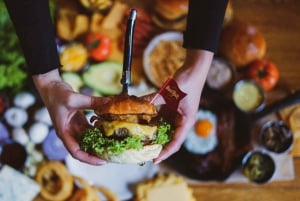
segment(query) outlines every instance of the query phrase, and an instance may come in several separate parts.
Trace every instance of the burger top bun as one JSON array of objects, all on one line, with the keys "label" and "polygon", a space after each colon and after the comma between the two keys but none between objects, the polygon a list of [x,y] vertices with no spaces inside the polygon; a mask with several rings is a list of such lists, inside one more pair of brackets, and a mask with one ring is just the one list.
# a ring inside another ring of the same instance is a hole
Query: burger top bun
[{"label": "burger top bun", "polygon": [[154,9],[154,13],[152,18],[154,23],[159,27],[164,29],[173,30],[184,30],[186,25],[186,18],[188,11],[188,0],[171,0],[173,1],[167,0],[156,0],[155,3]]},{"label": "burger top bun", "polygon": [[156,4],[155,6],[156,12],[158,12],[164,17],[167,19],[172,20],[178,18],[179,16],[186,15],[188,11],[188,0],[171,0],[173,1],[167,0],[156,0]]},{"label": "burger top bun", "polygon": [[105,104],[95,110],[96,115],[111,114],[145,114],[156,115],[157,111],[155,106],[149,102],[138,97],[133,95],[121,94],[123,95],[120,95],[114,96],[112,100]]},{"label": "burger top bun", "polygon": [[265,55],[266,49],[266,42],[264,37],[262,33],[254,26],[248,23],[236,20],[232,20],[231,22],[226,25],[223,29],[221,33],[220,39],[219,50],[220,55],[227,59],[234,65],[238,68],[244,67],[253,61],[257,59],[261,59]]}]

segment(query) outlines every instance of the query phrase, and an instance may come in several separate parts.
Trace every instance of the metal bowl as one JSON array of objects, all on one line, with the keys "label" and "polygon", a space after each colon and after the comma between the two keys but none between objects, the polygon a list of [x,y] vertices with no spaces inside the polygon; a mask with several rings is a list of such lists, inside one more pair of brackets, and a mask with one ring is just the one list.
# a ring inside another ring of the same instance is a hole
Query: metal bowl
[{"label": "metal bowl", "polygon": [[260,140],[263,147],[270,151],[277,153],[282,153],[288,151],[292,147],[293,141],[293,134],[290,128],[282,121],[270,121],[266,123],[265,123],[261,129],[260,136]]},{"label": "metal bowl", "polygon": [[270,180],[272,177],[275,171],[275,163],[271,156],[265,152],[256,150],[257,151],[252,151],[247,153],[244,157],[242,161],[242,169],[243,173],[249,180],[249,181],[260,184],[264,183]]},{"label": "metal bowl", "polygon": [[251,80],[240,80],[234,85],[233,94],[233,100],[236,107],[240,110],[246,113],[252,113],[261,111],[264,108],[265,104],[265,93],[261,86],[257,83]]}]

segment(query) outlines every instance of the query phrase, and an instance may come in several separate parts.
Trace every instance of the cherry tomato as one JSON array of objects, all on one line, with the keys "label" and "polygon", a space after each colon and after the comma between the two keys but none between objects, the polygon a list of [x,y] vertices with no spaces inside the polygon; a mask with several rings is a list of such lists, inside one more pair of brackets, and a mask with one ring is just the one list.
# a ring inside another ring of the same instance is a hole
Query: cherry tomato
[{"label": "cherry tomato", "polygon": [[109,56],[111,52],[112,49],[111,40],[108,36],[98,32],[94,32],[96,33],[90,33],[86,36],[85,41],[87,47],[91,58],[96,61],[101,61],[106,60]]},{"label": "cherry tomato", "polygon": [[262,59],[258,59],[260,60],[256,60],[253,62],[248,66],[247,75],[249,78],[259,83],[265,91],[269,91],[269,90],[273,89],[278,82],[279,78],[279,71],[277,66],[272,62],[268,60]]}]

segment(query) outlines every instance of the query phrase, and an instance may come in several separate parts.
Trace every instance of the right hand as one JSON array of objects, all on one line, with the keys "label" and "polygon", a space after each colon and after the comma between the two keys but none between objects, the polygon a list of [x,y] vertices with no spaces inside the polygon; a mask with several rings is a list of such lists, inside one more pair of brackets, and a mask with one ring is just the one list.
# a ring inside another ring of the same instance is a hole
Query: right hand
[{"label": "right hand", "polygon": [[[200,99],[205,82],[207,74],[213,58],[213,53],[209,51],[203,50],[194,50],[188,49],[186,59],[184,65],[177,71],[173,77],[181,91],[187,94],[179,103],[177,111],[168,110],[164,100],[162,96],[158,95],[156,99],[153,102],[153,104],[158,105],[163,105],[160,112],[164,116],[171,121],[175,127],[175,129],[172,141],[164,148],[159,157],[154,160],[155,163],[159,163],[161,161],[166,159],[179,150],[185,139],[188,133],[194,124],[196,120],[196,115],[199,108]],[[158,94],[156,93],[148,95],[143,98],[150,101]]]}]

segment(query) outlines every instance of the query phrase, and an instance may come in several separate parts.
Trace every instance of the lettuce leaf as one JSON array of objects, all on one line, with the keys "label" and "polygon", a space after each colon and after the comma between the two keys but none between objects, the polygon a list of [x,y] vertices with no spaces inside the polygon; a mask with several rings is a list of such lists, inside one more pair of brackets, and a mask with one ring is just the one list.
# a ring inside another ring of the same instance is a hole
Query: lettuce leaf
[{"label": "lettuce leaf", "polygon": [[27,74],[25,73],[24,68],[26,65],[24,57],[16,33],[5,6],[4,2],[0,0],[0,17],[1,15],[0,22],[0,47],[1,45],[0,52],[0,90],[4,89],[13,90],[16,92],[23,88],[25,79],[27,78]]},{"label": "lettuce leaf", "polygon": [[[93,153],[97,155],[101,155],[106,153],[111,154],[117,155],[122,154],[125,150],[132,149],[138,150],[143,148],[143,144],[142,137],[134,135],[126,137],[122,140],[118,140],[113,138],[107,137],[101,132],[99,128],[89,128],[82,134],[80,142],[80,146],[81,150],[89,153]],[[170,141],[171,137],[171,125],[165,121],[161,120],[158,125],[157,136],[155,140],[150,143],[153,144],[160,144],[165,145]]]},{"label": "lettuce leaf", "polygon": [[164,145],[168,143],[170,140],[171,125],[169,123],[162,119],[160,119],[159,122],[157,132],[157,136],[155,140],[154,141],[153,140],[151,144],[160,144]]},{"label": "lettuce leaf", "polygon": [[141,137],[135,136],[131,136],[127,137],[123,140],[122,141],[107,137],[103,134],[102,133],[99,128],[91,128],[86,130],[83,134],[82,139],[80,145],[82,150],[86,152],[91,153],[95,152],[95,153],[100,155],[106,153],[118,155],[122,153],[127,149],[141,149],[143,146]]}]

